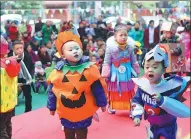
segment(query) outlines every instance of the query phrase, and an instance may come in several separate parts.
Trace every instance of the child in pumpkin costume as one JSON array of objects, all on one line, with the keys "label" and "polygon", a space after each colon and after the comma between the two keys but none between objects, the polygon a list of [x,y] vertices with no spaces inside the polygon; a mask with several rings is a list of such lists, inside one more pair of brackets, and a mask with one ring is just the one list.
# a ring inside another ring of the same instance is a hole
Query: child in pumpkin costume
[{"label": "child in pumpkin costume", "polygon": [[102,69],[102,77],[109,79],[108,80],[107,86],[108,84],[108,93],[109,105],[108,112],[113,114],[115,113],[115,109],[118,110],[130,110],[130,102],[134,94],[134,84],[132,80],[131,81],[132,76],[136,77],[140,72],[139,64],[138,64],[136,56],[134,52],[134,43],[128,40],[126,27],[122,25],[120,25],[115,28],[115,34],[113,38],[109,38],[109,40],[107,44],[106,49],[104,61]]},{"label": "child in pumpkin costume", "polygon": [[1,36],[0,54],[1,62],[1,74],[0,99],[0,138],[3,139],[11,139],[12,133],[12,126],[11,119],[13,114],[13,110],[15,107],[17,103],[17,76],[19,72],[20,68],[20,64],[17,61],[17,57],[6,57],[6,55],[8,52],[8,42]]},{"label": "child in pumpkin costume", "polygon": [[54,70],[50,74],[47,81],[49,83],[48,100],[48,107],[50,111],[51,115],[54,115],[55,111],[57,111],[62,125],[64,126],[65,138],[68,139],[76,139],[75,136],[76,134],[77,139],[87,139],[87,127],[91,125],[93,115],[97,111],[100,106],[104,112],[107,103],[105,94],[106,90],[106,84],[101,76],[97,67],[94,63],[90,62],[88,57],[82,57],[82,46],[79,36],[75,35],[70,31],[59,33],[56,42],[55,40],[56,47],[59,53],[62,57],[61,61],[57,63]]}]

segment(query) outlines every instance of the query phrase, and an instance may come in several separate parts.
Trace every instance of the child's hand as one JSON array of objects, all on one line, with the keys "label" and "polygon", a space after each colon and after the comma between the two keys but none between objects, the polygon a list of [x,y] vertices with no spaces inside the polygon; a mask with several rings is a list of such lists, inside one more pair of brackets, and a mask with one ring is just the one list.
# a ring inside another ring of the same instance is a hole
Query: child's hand
[{"label": "child's hand", "polygon": [[152,97],[153,100],[154,98],[157,102],[161,102],[160,101],[162,97],[160,93],[156,93],[158,94],[153,94]]},{"label": "child's hand", "polygon": [[134,126],[140,126],[140,119],[139,118],[135,118],[134,121]]},{"label": "child's hand", "polygon": [[101,108],[102,112],[105,112],[106,110],[106,106],[102,107]]},{"label": "child's hand", "polygon": [[55,111],[50,111],[50,115],[54,116],[55,115]]}]

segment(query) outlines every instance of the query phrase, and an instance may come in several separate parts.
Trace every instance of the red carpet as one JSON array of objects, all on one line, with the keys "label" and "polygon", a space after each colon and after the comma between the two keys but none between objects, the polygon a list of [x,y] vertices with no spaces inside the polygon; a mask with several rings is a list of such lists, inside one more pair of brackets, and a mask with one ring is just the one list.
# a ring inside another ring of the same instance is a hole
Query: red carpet
[{"label": "red carpet", "polygon": [[[64,133],[61,129],[61,125],[57,115],[53,116],[49,115],[49,112],[47,108],[42,108],[37,110],[17,116],[13,117],[12,121],[13,125],[13,135],[12,139],[64,139]],[[97,113],[99,114],[100,122],[97,122],[93,121],[93,122],[89,129],[88,139],[146,139],[146,129],[144,125],[149,124],[143,120],[140,127],[134,127],[133,124],[132,120],[128,117],[128,115],[126,111],[117,111],[116,115],[111,115],[107,113],[108,112],[103,113],[100,111]],[[177,139],[190,139],[190,118],[182,119],[178,118],[178,130]],[[190,106],[190,92],[186,91],[188,92],[185,92],[185,96],[188,100],[186,101],[186,105]]]}]

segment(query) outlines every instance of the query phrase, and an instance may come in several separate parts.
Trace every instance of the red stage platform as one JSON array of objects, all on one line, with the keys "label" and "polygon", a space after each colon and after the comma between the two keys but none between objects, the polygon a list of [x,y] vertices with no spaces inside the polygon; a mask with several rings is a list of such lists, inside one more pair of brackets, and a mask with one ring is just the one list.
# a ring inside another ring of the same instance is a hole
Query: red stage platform
[{"label": "red stage platform", "polygon": [[[42,108],[37,110],[17,116],[13,117],[12,121],[13,125],[13,135],[12,139],[64,139],[64,133],[61,129],[61,125],[57,115],[53,116],[49,115],[49,110],[46,108]],[[89,129],[88,139],[146,139],[147,132],[146,131],[145,125],[149,123],[143,120],[140,126],[141,127],[134,127],[133,125],[133,121],[128,117],[128,113],[125,111],[119,111],[114,115],[108,114],[107,112],[103,113],[100,111],[97,113],[99,114],[100,122],[97,122],[93,121],[93,122]],[[177,139],[190,139],[190,118],[182,119],[178,118],[178,128]],[[190,96],[190,92],[186,91],[185,95],[187,99],[186,104],[190,106],[190,100],[188,96]]]}]

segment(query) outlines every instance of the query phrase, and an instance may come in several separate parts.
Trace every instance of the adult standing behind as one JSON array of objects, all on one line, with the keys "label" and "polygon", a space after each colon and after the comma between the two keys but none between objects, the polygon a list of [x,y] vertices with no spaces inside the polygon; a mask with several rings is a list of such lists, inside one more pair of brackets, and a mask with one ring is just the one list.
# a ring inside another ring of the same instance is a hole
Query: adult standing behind
[{"label": "adult standing behind", "polygon": [[21,67],[18,78],[18,82],[21,86],[21,88],[23,92],[25,99],[25,112],[28,112],[32,110],[32,101],[31,90],[31,86],[30,84],[32,80],[31,75],[34,64],[33,66],[32,61],[30,55],[25,52],[24,51],[24,47],[22,42],[17,40],[13,44],[13,52],[11,52],[7,55],[10,56],[19,56],[17,57],[21,59]]},{"label": "adult standing behind", "polygon": [[[144,36],[144,32],[141,28],[140,30],[140,22],[136,22],[134,26],[134,31],[133,32],[134,36],[134,40],[140,42],[141,44],[140,48],[143,49],[144,44],[143,40]],[[138,55],[138,60],[140,66],[144,57],[144,55]]]},{"label": "adult standing behind", "polygon": [[38,23],[35,24],[35,32],[37,32],[41,31],[44,24],[44,22],[43,24],[41,20],[43,19],[40,17],[38,17]]},{"label": "adult standing behind", "polygon": [[156,28],[154,28],[154,20],[151,20],[149,23],[149,25],[147,29],[145,29],[144,34],[144,47],[146,50],[147,53],[150,49],[153,49],[149,47],[154,43],[154,44],[158,44],[160,39],[159,38],[159,30]]},{"label": "adult standing behind", "polygon": [[51,27],[51,22],[49,21],[47,21],[45,25],[42,27],[42,31],[44,44],[46,44],[50,39],[53,32],[52,25]]},{"label": "adult standing behind", "polygon": [[127,28],[128,36],[135,40],[136,35],[133,30],[132,27],[132,25],[129,21],[127,24]]},{"label": "adult standing behind", "polygon": [[29,21],[26,21],[26,27],[28,35],[28,37],[30,37],[31,39],[32,27],[29,23]]},{"label": "adult standing behind", "polygon": [[163,25],[163,20],[161,20],[163,19],[159,20],[159,24],[156,28],[159,33],[159,39],[161,34],[162,36],[163,32],[161,31],[162,23]]}]

